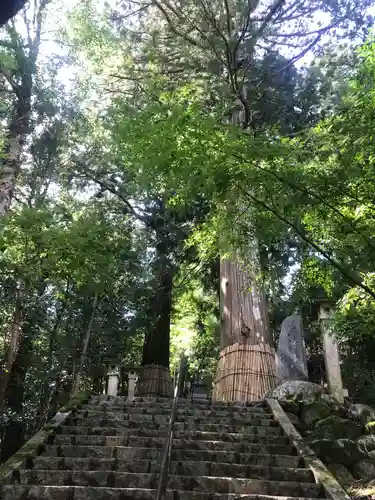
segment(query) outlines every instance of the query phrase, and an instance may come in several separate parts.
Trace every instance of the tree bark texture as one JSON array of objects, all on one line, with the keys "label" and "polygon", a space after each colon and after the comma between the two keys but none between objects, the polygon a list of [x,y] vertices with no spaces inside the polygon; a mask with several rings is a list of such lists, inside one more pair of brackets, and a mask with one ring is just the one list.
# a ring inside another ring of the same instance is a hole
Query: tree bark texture
[{"label": "tree bark texture", "polygon": [[16,291],[16,300],[14,313],[10,329],[10,340],[4,374],[2,374],[0,385],[0,412],[4,409],[6,393],[11,376],[14,361],[16,357],[19,344],[22,334],[23,315],[22,312],[22,302],[24,295],[24,291],[23,284],[20,284]]},{"label": "tree bark texture", "polygon": [[[27,44],[23,45],[15,29],[9,30],[14,51],[17,69],[6,76],[15,95],[14,106],[12,116],[5,139],[4,147],[1,152],[0,167],[0,217],[5,215],[9,212],[17,178],[21,168],[22,155],[23,149],[30,131],[33,89],[35,76],[37,71],[37,62],[40,46],[42,26],[45,10],[50,0],[34,0],[33,5],[33,15],[29,22],[25,19],[27,35]],[[5,68],[0,68],[0,72]]]},{"label": "tree bark texture", "polygon": [[142,366],[137,385],[137,396],[152,396],[171,397],[173,392],[172,381],[169,370],[170,321],[172,304],[172,296],[173,274],[172,268],[166,257],[163,255],[159,262],[157,277],[154,295],[151,302],[151,311],[153,320],[145,338],[143,350]]},{"label": "tree bark texture", "polygon": [[275,352],[268,322],[266,298],[260,277],[259,250],[252,250],[252,267],[248,269],[238,261],[221,259],[220,268],[221,341],[221,348],[213,394],[213,401],[254,401],[262,399],[267,391],[276,386]]},{"label": "tree bark texture", "polygon": [[17,90],[17,98],[14,112],[5,141],[4,156],[0,164],[0,216],[4,216],[9,212],[17,178],[21,167],[21,156],[28,132],[29,134],[31,106],[31,99],[33,83],[31,72],[27,71],[23,76],[21,85]]},{"label": "tree bark texture", "polygon": [[[38,325],[42,324],[44,319],[44,314],[38,306],[39,302],[44,294],[47,283],[43,276],[34,292],[26,294],[25,286],[23,283],[19,283],[17,292],[18,296],[18,304],[15,309],[15,319],[13,327],[18,324],[17,345],[12,364],[8,372],[9,377],[4,384],[4,402],[11,414],[16,415],[16,418],[10,421],[6,427],[3,441],[2,442],[2,457],[4,461],[11,456],[23,445],[29,434],[30,430],[25,423],[24,416],[25,383],[27,374],[32,364],[34,344],[35,336],[38,330]],[[10,349],[14,349],[14,344]]]},{"label": "tree bark texture", "polygon": [[72,393],[78,392],[81,380],[81,376],[87,352],[91,334],[92,327],[94,320],[98,304],[98,300],[99,298],[97,293],[96,293],[93,300],[92,306],[92,310],[87,328],[86,330],[82,348],[80,357],[80,361],[79,365],[78,370],[75,375],[75,380]]},{"label": "tree bark texture", "polygon": [[31,334],[29,335],[24,334],[20,342],[18,351],[11,370],[9,382],[7,388],[5,397],[8,409],[17,417],[8,424],[5,430],[4,440],[2,443],[2,460],[5,461],[15,453],[24,443],[26,439],[27,430],[23,416],[24,409],[23,407],[25,391],[25,382],[26,376],[31,364],[34,338]]}]

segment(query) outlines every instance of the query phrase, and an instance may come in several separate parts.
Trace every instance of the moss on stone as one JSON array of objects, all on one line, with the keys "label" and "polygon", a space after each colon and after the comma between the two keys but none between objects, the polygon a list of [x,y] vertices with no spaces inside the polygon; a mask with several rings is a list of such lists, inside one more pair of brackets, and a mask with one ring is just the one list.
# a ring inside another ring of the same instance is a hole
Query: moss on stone
[{"label": "moss on stone", "polygon": [[369,421],[365,426],[365,433],[368,434],[375,434],[375,421]]},{"label": "moss on stone", "polygon": [[70,399],[66,405],[59,410],[60,413],[64,413],[75,409],[80,405],[86,402],[90,397],[91,392],[85,391],[81,391],[72,395],[71,399]]},{"label": "moss on stone", "polygon": [[[11,457],[0,467],[0,483],[4,483],[12,472],[21,466],[28,457],[34,456],[40,451],[40,446],[45,444],[46,440],[55,433],[56,429],[62,424],[67,416],[67,415],[56,421],[52,420],[49,422],[27,442]],[[59,410],[59,413],[68,413],[87,401],[90,397],[90,392],[82,391],[73,395],[67,405]]]},{"label": "moss on stone", "polygon": [[313,427],[315,423],[328,417],[331,415],[331,410],[329,406],[325,403],[321,401],[316,401],[309,403],[305,404],[301,412],[301,418],[306,427],[311,428]]},{"label": "moss on stone", "polygon": [[356,481],[356,483],[350,487],[349,492],[352,498],[362,498],[360,499],[366,498],[370,499],[375,498],[375,480],[373,480],[369,482],[367,481]]},{"label": "moss on stone", "polygon": [[14,454],[7,462],[0,467],[0,484],[6,480],[9,475],[10,474],[15,470],[23,465],[26,459],[26,456],[18,456],[18,454]]},{"label": "moss on stone", "polygon": [[286,399],[284,400],[280,400],[279,402],[281,406],[286,413],[290,413],[295,415],[298,416],[299,414],[299,406],[297,402],[295,400],[291,399]]},{"label": "moss on stone", "polygon": [[331,472],[342,487],[346,487],[347,486],[355,481],[353,476],[349,470],[344,466],[341,464],[335,463],[331,463],[327,465],[328,470]]},{"label": "moss on stone", "polygon": [[315,428],[313,432],[314,437],[318,438],[333,439],[347,438],[353,440],[357,439],[361,435],[362,431],[361,426],[352,420],[348,419],[344,419],[339,417],[334,414],[319,421],[315,424]]}]

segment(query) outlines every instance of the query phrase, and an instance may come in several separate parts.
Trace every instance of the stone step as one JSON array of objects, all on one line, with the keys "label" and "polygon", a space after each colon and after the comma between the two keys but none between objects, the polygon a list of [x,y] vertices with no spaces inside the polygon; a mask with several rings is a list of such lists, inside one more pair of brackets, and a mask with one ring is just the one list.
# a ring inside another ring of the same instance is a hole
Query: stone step
[{"label": "stone step", "polygon": [[[201,451],[188,450],[185,455],[183,450],[172,450],[171,459],[176,462],[186,461],[192,461],[196,463],[202,460],[206,462],[219,463],[221,462],[238,465],[251,465],[268,466],[288,468],[302,468],[304,464],[302,458],[293,455],[251,454],[239,454],[223,452]],[[77,458],[74,456],[69,456],[61,457],[56,455],[52,456],[43,456],[35,457],[35,461],[40,459],[40,463],[67,463],[69,464],[76,459],[80,463],[96,463],[99,461],[101,463],[127,463],[137,461],[161,461],[162,450],[146,448],[128,448],[128,453],[122,453],[123,459],[119,458]],[[113,468],[108,466],[108,470]]]},{"label": "stone step", "polygon": [[[151,411],[117,411],[114,409],[108,409],[93,408],[89,409],[80,409],[76,412],[76,416],[81,416],[85,418],[108,418],[125,419],[133,418],[153,421],[153,418],[170,418],[170,411],[163,412],[159,410]],[[176,412],[176,420],[191,418],[197,418],[213,420],[242,419],[246,421],[255,418],[269,419],[273,420],[273,415],[269,413],[252,412],[212,411],[193,411],[181,409]]]},{"label": "stone step", "polygon": [[[261,465],[242,465],[230,463],[219,463],[200,461],[171,461],[170,474],[181,475],[186,475],[217,476],[251,478],[293,481],[308,482],[314,482],[314,478],[310,469],[267,466]],[[159,473],[161,461],[137,460],[129,461],[110,459],[93,459],[42,457],[36,457],[33,461],[33,469],[56,470],[93,470],[116,471],[138,473]]]},{"label": "stone step", "polygon": [[[277,495],[319,497],[322,491],[321,486],[314,483],[309,483],[290,481],[275,481],[263,479],[235,478],[208,476],[191,476],[169,475],[168,488],[180,490],[226,493],[251,494],[251,493]],[[122,488],[137,488],[156,489],[158,481],[159,474],[141,473],[132,473],[108,471],[82,471],[48,470],[34,469],[32,470],[20,470],[16,477],[20,484],[29,484],[63,486],[90,486]]]},{"label": "stone step", "polygon": [[[100,421],[100,426],[91,419],[85,419],[80,421],[80,425],[71,425],[74,424],[70,418],[67,425],[62,426],[61,429],[72,429],[71,434],[84,434],[78,429],[111,429],[115,434],[119,429],[119,432],[125,432],[130,429],[135,430],[141,430],[166,431],[168,428],[168,424],[159,424],[152,422],[137,422],[104,420]],[[264,427],[266,433],[267,432],[282,428],[274,421],[268,420],[261,420],[255,419],[252,425],[237,425],[213,424],[197,422],[175,422],[174,427],[175,431],[193,431],[231,433],[240,433],[251,434],[253,427]]]},{"label": "stone step", "polygon": [[[192,415],[199,415],[206,416],[215,415],[224,416],[236,414],[247,415],[266,415],[272,418],[272,413],[267,409],[259,407],[230,407],[226,408],[220,407],[210,407],[204,408],[193,406],[177,407],[177,414]],[[167,407],[153,406],[133,406],[129,405],[119,406],[98,406],[88,404],[90,405],[83,405],[80,409],[80,411],[96,411],[122,413],[147,414],[165,414],[170,415],[171,411],[171,406]]]},{"label": "stone step", "polygon": [[[258,437],[254,436],[251,442],[239,442],[216,440],[200,440],[192,438],[177,438],[173,439],[173,449],[220,450],[233,451],[239,453],[265,453],[269,452],[277,454],[292,454],[292,448],[287,437]],[[129,434],[128,436],[116,436],[74,435],[72,436],[59,434],[54,437],[54,445],[76,445],[101,446],[105,447],[122,446],[147,447],[154,448],[163,448],[165,444],[165,437],[142,437]]]},{"label": "stone step", "polygon": [[[128,402],[126,397],[109,398],[102,395],[100,396],[93,396],[87,403],[99,406],[103,405],[132,406],[162,406],[171,407],[172,403],[172,398],[148,397],[137,397]],[[263,400],[256,402],[246,402],[242,403],[238,402],[212,402],[211,400],[197,399],[192,401],[191,398],[178,398],[178,406],[208,407],[221,408],[247,408],[267,408],[267,404]]]},{"label": "stone step", "polygon": [[[182,442],[181,444],[178,440],[176,445],[174,442],[172,453],[180,450],[182,456],[188,460],[191,452],[198,452],[198,459],[205,460],[203,453],[209,451],[218,452],[222,452],[226,455],[231,456],[255,454],[288,455],[292,455],[294,451],[291,446],[254,444],[241,444],[228,446],[226,450],[224,445],[229,443],[217,442],[211,442],[209,448],[205,448],[200,441]],[[49,445],[43,453],[43,455],[48,456],[96,457],[113,458],[127,458],[129,455],[129,450],[134,450],[133,456],[137,456],[137,449],[154,449],[156,452],[162,450],[163,444],[153,448],[147,445],[148,443],[143,441],[143,447],[139,442],[137,446],[133,444],[126,446],[87,446],[83,445],[63,446]],[[226,459],[218,461],[230,462],[234,461],[234,459]]]},{"label": "stone step", "polygon": [[[135,414],[131,414],[107,412],[81,412],[69,418],[69,422],[75,425],[85,425],[84,421],[88,420],[96,426],[100,426],[102,422],[134,422],[140,425],[147,422],[166,425],[168,424],[170,417],[169,415]],[[245,417],[233,416],[225,418],[217,417],[209,417],[177,415],[175,422],[211,424],[236,426],[255,425],[256,422],[261,426],[266,419],[258,419]],[[275,421],[269,418],[269,422],[275,422]],[[277,425],[277,423],[272,424],[270,423],[267,425]],[[259,424],[260,420],[263,422]]]},{"label": "stone step", "polygon": [[[51,486],[32,486],[11,485],[3,487],[1,500],[154,500],[156,495],[156,490],[148,489],[124,488],[91,487]],[[167,490],[165,500],[290,500],[291,497],[254,494],[239,495],[235,493],[209,493],[198,491],[189,491]],[[295,500],[318,500],[318,498],[292,497]]]},{"label": "stone step", "polygon": [[[90,434],[86,435],[82,434],[75,434],[71,435],[65,434],[57,434],[53,440],[54,444],[63,445],[72,445],[77,444],[99,446],[126,446],[134,443],[137,438],[151,440],[151,446],[154,442],[158,445],[165,442],[166,436],[166,432],[154,431],[140,431],[134,432],[131,430],[117,435],[109,434]],[[289,445],[290,441],[288,437],[284,435],[270,433],[267,437],[263,433],[259,434],[234,434],[202,432],[196,431],[182,432],[176,431],[173,436],[173,440],[179,440],[216,442],[220,441],[228,443],[253,443]]]},{"label": "stone step", "polygon": [[[197,430],[174,430],[174,438],[187,438],[229,441],[254,441],[258,438],[266,439],[285,436],[281,427],[272,427],[272,428],[252,426],[248,428],[246,432],[217,432]],[[155,437],[166,437],[167,433],[167,427],[159,429],[137,428],[130,429],[126,428],[96,427],[62,426],[59,430],[58,434],[76,436],[85,435],[108,436],[126,436],[130,435],[134,436]]]}]

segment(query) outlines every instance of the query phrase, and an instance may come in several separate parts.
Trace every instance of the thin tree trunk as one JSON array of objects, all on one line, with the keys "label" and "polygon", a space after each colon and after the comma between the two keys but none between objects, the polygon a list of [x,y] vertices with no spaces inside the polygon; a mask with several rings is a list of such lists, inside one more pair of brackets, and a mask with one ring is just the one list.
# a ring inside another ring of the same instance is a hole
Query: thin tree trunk
[{"label": "thin tree trunk", "polygon": [[[45,418],[45,413],[48,408],[48,404],[50,399],[50,394],[49,389],[51,380],[50,375],[53,363],[53,354],[54,356],[56,338],[58,326],[60,322],[62,311],[61,311],[52,331],[50,335],[49,343],[48,356],[48,360],[46,372],[41,396],[40,401],[38,412],[38,417],[37,430],[44,424]],[[56,385],[58,377],[56,377],[55,379]]]},{"label": "thin tree trunk", "polygon": [[[58,310],[54,325],[49,338],[48,361],[46,372],[46,376],[44,381],[43,386],[38,413],[38,422],[36,430],[44,423],[46,410],[48,409],[50,398],[49,388],[50,384],[50,374],[52,369],[54,352],[55,352],[57,333],[62,321],[63,314],[66,312],[68,297],[70,282],[68,278],[66,286],[63,300]],[[57,386],[60,373],[55,378],[56,387]]]},{"label": "thin tree trunk", "polygon": [[92,305],[92,310],[88,325],[86,331],[83,345],[81,353],[79,366],[75,376],[75,380],[72,393],[78,392],[81,380],[81,376],[86,356],[90,339],[92,327],[94,319],[98,304],[98,293],[95,294]]},{"label": "thin tree trunk", "polygon": [[33,336],[25,333],[20,341],[18,352],[12,367],[11,374],[5,395],[5,399],[7,406],[11,413],[15,414],[17,418],[12,420],[6,428],[4,439],[2,443],[2,459],[5,461],[15,453],[24,443],[26,439],[25,436],[27,431],[24,418],[24,409],[25,379],[31,363],[31,355],[33,347]]},{"label": "thin tree trunk", "polygon": [[5,398],[11,375],[13,365],[17,352],[22,332],[22,324],[23,320],[22,313],[22,301],[24,294],[23,285],[19,285],[16,292],[16,303],[10,331],[10,341],[5,368],[5,370],[1,378],[0,385],[0,412],[3,411],[5,403]]},{"label": "thin tree trunk", "polygon": [[[37,331],[36,324],[41,321],[41,311],[38,305],[46,287],[46,281],[44,276],[40,281],[36,291],[36,303],[30,293],[28,296],[28,303],[23,305],[22,310],[22,326],[18,341],[19,345],[9,375],[10,375],[4,395],[4,406],[6,404],[11,413],[18,416],[7,426],[2,444],[2,455],[3,459],[7,459],[17,451],[25,442],[27,430],[24,418],[24,408],[25,380],[32,361],[32,355],[35,336]],[[20,297],[21,302],[24,301],[24,297],[25,293],[22,286]]]}]

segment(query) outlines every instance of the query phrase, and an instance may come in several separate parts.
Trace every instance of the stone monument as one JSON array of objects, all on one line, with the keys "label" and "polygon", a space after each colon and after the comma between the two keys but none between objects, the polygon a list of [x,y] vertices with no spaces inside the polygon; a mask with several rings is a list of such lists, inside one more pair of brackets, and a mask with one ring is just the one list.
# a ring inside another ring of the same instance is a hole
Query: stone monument
[{"label": "stone monument", "polygon": [[129,372],[128,375],[128,401],[129,401],[133,400],[135,396],[136,384],[138,376],[137,373],[133,372]]},{"label": "stone monument", "polygon": [[344,403],[344,392],[342,380],[340,363],[338,346],[336,340],[332,335],[332,322],[333,306],[331,302],[327,300],[328,301],[321,301],[319,309],[319,318],[322,335],[324,354],[326,371],[329,393],[340,403]]},{"label": "stone monument", "polygon": [[308,376],[306,360],[305,347],[303,338],[302,321],[300,315],[295,314],[287,317],[282,324],[281,331],[276,359],[276,373],[280,384],[281,383],[288,380],[308,380]]},{"label": "stone monument", "polygon": [[108,380],[107,395],[112,396],[117,396],[118,392],[118,384],[120,376],[120,373],[118,367],[114,366],[109,370],[108,375]]}]

